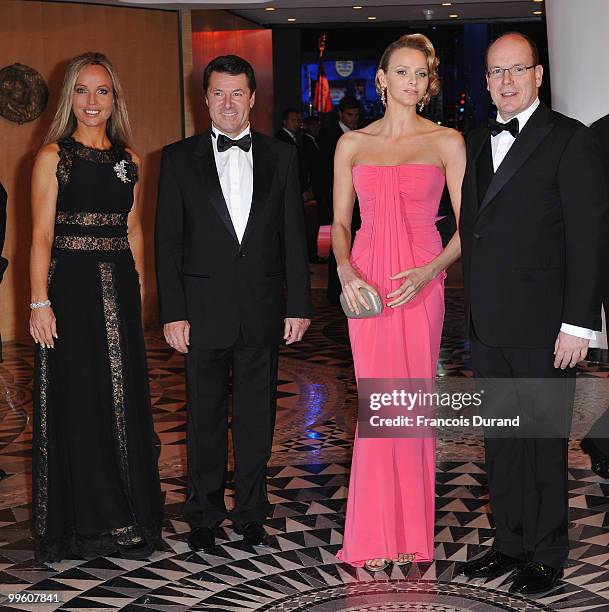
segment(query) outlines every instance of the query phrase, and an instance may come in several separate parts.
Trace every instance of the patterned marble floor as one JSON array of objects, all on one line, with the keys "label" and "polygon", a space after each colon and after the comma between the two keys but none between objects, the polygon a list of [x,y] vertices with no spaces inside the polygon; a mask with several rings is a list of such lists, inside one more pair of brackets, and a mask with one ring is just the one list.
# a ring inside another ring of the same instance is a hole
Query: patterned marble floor
[{"label": "patterned marble floor", "polygon": [[[549,596],[533,600],[511,596],[500,579],[483,585],[454,576],[456,563],[474,555],[492,543],[492,526],[480,439],[438,441],[436,536],[436,561],[399,568],[394,566],[376,575],[338,563],[334,555],[341,546],[356,406],[355,387],[345,322],[337,308],[327,304],[322,291],[315,291],[316,318],[304,342],[281,350],[277,427],[268,481],[273,513],[267,524],[270,547],[246,547],[227,524],[218,528],[218,543],[213,554],[191,553],[185,542],[188,528],[179,511],[185,496],[185,416],[183,360],[166,347],[158,331],[147,336],[155,427],[162,443],[159,463],[166,500],[164,534],[165,549],[143,563],[114,557],[66,560],[48,567],[33,562],[30,532],[30,481],[32,350],[28,344],[8,344],[0,371],[0,467],[9,475],[0,485],[0,594],[56,593],[58,604],[4,604],[0,609],[43,610],[111,610],[181,612],[188,609],[219,612],[305,610],[316,612],[463,611],[609,610],[609,483],[595,476],[572,440],[569,477],[571,516],[571,553],[563,585]],[[467,348],[461,337],[462,308],[460,292],[449,288],[439,376],[470,376]],[[609,365],[588,363],[580,369],[583,376],[609,377]],[[229,487],[227,503],[231,503],[232,491]]]}]

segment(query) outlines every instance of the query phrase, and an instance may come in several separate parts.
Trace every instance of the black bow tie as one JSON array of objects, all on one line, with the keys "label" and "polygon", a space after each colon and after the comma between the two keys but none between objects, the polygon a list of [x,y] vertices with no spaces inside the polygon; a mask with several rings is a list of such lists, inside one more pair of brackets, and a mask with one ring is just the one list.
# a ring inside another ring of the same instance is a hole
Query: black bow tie
[{"label": "black bow tie", "polygon": [[493,119],[489,118],[488,122],[488,126],[492,136],[496,136],[502,132],[507,130],[515,139],[518,135],[519,131],[519,123],[517,118],[514,118],[507,123],[501,123]]},{"label": "black bow tie", "polygon": [[250,150],[252,143],[251,135],[247,134],[238,140],[234,140],[220,133],[217,138],[217,144],[218,152],[223,152],[229,150],[231,147],[236,146],[247,152]]}]

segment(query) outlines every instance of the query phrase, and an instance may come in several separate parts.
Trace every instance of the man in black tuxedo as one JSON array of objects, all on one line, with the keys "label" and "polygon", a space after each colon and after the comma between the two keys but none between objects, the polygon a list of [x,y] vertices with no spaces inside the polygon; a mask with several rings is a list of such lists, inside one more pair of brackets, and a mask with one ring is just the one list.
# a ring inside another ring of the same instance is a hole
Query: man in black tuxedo
[{"label": "man in black tuxedo", "polygon": [[310,263],[327,263],[326,259],[320,258],[318,254],[318,238],[320,225],[319,216],[320,207],[327,188],[325,183],[326,177],[322,163],[321,151],[318,141],[321,124],[319,116],[311,115],[303,120],[302,153],[309,173],[310,185],[315,202],[314,206],[305,203],[305,210],[307,230],[307,243]]},{"label": "man in black tuxedo", "polygon": [[[210,551],[215,544],[214,528],[228,516],[249,545],[262,544],[267,541],[263,523],[269,509],[266,486],[266,466],[270,457],[275,419],[278,346],[283,336],[287,344],[301,340],[311,321],[310,285],[296,149],[250,129],[249,115],[255,101],[255,75],[249,62],[231,54],[214,59],[204,70],[204,90],[213,127],[205,132],[163,148],[156,223],[156,256],[161,320],[168,345],[186,355],[188,435],[188,492],[184,513],[192,528],[188,541],[192,550]],[[232,433],[235,458],[235,508],[227,512],[224,500],[227,458],[227,397],[232,372]]]},{"label": "man in black tuxedo", "polygon": [[[326,183],[327,190],[320,207],[320,224],[332,224],[333,216],[333,193],[334,157],[338,141],[345,132],[359,128],[360,105],[354,96],[345,96],[339,101],[338,110],[338,122],[320,132],[319,141],[323,165],[326,169]],[[328,261],[328,278],[327,295],[329,302],[338,303],[341,290],[340,282],[338,277],[336,260],[332,249],[330,249]],[[352,241],[361,224],[358,202],[356,198],[354,206],[351,231]]]},{"label": "man in black tuxedo", "polygon": [[296,147],[297,151],[298,165],[298,173],[303,202],[311,198],[309,170],[303,153],[301,132],[302,118],[301,112],[294,108],[288,108],[283,112],[282,123],[282,127],[275,133],[275,137],[285,143]]},{"label": "man in black tuxedo", "polygon": [[358,129],[360,116],[360,106],[356,98],[352,96],[345,96],[339,102],[337,113],[338,120],[331,123],[320,132],[318,140],[319,144],[323,167],[325,168],[326,176],[325,184],[327,189],[326,197],[324,199],[324,208],[321,212],[320,222],[324,225],[331,225],[333,217],[332,206],[332,198],[334,167],[334,156],[338,141],[343,134],[348,131]]},{"label": "man in black tuxedo", "polygon": [[312,201],[314,197],[311,180],[311,170],[305,150],[303,135],[301,131],[302,123],[302,116],[299,110],[295,108],[288,108],[283,112],[282,121],[282,127],[275,134],[275,138],[297,148],[300,186],[305,214],[305,222],[308,257],[311,263],[317,263],[317,239],[318,227],[316,211]]},{"label": "man in black tuxedo", "polygon": [[[4,243],[6,226],[6,214],[7,194],[2,184],[0,182],[0,255],[1,255]],[[4,273],[8,265],[8,261],[3,257],[0,256],[0,284],[2,281]],[[2,348],[1,337],[0,340],[0,363],[2,360]]]},{"label": "man in black tuxedo", "polygon": [[286,109],[285,109],[282,115],[282,126],[275,134],[276,138],[288,144],[292,144],[298,146],[301,144],[301,134],[302,116],[299,110],[291,107]]},{"label": "man in black tuxedo", "polygon": [[[593,426],[589,433],[581,442],[581,447],[590,457],[592,471],[605,478],[609,478],[609,409],[606,409]],[[596,134],[601,144],[604,167],[604,174],[608,191],[609,189],[609,114],[593,123],[590,127]],[[603,304],[606,322],[609,317],[609,265],[604,268],[604,283]]]},{"label": "man in black tuxedo", "polygon": [[318,116],[313,115],[308,117],[303,121],[302,150],[310,175],[311,187],[315,197],[318,201],[322,195],[325,188],[324,181],[324,171],[322,164],[321,150],[318,142],[321,124]]},{"label": "man in black tuxedo", "polygon": [[[598,145],[592,132],[582,124],[547,108],[537,100],[543,73],[534,42],[520,33],[505,33],[490,45],[487,54],[487,85],[498,112],[497,120],[470,133],[467,145],[468,164],[463,184],[460,229],[464,274],[466,312],[474,373],[479,378],[572,378],[574,385],[574,366],[586,356],[589,339],[600,326],[600,270],[607,225],[607,204]],[[461,568],[465,576],[488,579],[515,570],[510,591],[527,595],[550,591],[562,576],[568,553],[567,439],[540,439],[486,438],[486,466],[496,534],[493,548],[480,558],[466,563]]]}]

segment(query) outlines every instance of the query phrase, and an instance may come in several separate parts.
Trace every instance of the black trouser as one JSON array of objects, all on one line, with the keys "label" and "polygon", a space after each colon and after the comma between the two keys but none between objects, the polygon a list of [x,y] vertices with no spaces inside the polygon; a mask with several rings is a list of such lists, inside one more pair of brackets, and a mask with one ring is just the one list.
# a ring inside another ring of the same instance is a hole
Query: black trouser
[{"label": "black trouser", "polygon": [[[600,415],[586,436],[588,438],[594,443],[597,449],[605,455],[609,456],[609,407],[607,407],[601,411],[601,406],[597,407],[600,413]],[[605,297],[603,304],[606,322],[609,324],[609,299]],[[601,353],[607,353],[603,349]]]},{"label": "black trouser", "polygon": [[[188,415],[187,437],[188,477],[188,493],[183,512],[192,527],[217,525],[228,516],[237,524],[264,520],[270,510],[266,486],[266,469],[271,453],[276,411],[276,398],[278,347],[246,347],[241,338],[232,347],[221,349],[204,349],[190,347],[186,356]],[[231,371],[232,375],[232,430],[235,465],[234,479],[236,488],[234,509],[227,513],[224,500],[226,478],[228,421],[227,404]]]},{"label": "black trouser", "polygon": [[609,456],[609,408],[606,408],[593,425],[586,437],[591,440],[599,451],[605,455]]},{"label": "black trouser", "polygon": [[318,256],[318,236],[320,227],[318,210],[319,204],[315,202],[311,203],[305,203],[304,207],[306,239],[309,262],[317,262]]},{"label": "black trouser", "polygon": [[[496,528],[494,548],[514,558],[539,562],[554,567],[562,567],[568,556],[568,490],[567,486],[568,440],[561,438],[489,438],[485,440],[487,472],[491,506]],[[470,341],[473,371],[477,378],[544,378],[571,377],[575,385],[575,369],[555,370],[553,349],[528,349],[493,347],[484,344],[474,335],[473,326]]]}]

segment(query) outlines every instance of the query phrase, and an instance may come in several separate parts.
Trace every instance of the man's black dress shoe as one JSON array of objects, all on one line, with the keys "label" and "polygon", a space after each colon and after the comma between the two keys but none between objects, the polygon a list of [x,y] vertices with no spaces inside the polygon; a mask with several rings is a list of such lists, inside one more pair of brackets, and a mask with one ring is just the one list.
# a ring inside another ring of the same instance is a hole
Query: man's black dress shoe
[{"label": "man's black dress shoe", "polygon": [[491,548],[485,555],[480,558],[472,560],[462,564],[458,569],[458,574],[464,575],[468,578],[482,578],[491,580],[522,566],[523,562],[515,558],[506,555]]},{"label": "man's black dress shoe", "polygon": [[596,474],[604,478],[609,478],[609,457],[599,450],[595,443],[590,438],[583,438],[580,445],[583,452],[589,456],[591,461],[591,470]]},{"label": "man's black dress shoe", "polygon": [[543,594],[552,590],[563,576],[563,568],[555,568],[536,562],[530,562],[525,565],[516,575],[509,589],[510,593],[525,595]]},{"label": "man's black dress shoe", "polygon": [[209,527],[197,527],[192,530],[188,537],[187,542],[192,551],[200,551],[209,552],[215,547],[215,537],[214,530]]},{"label": "man's black dress shoe", "polygon": [[268,541],[268,536],[261,522],[249,522],[242,525],[234,524],[234,529],[237,534],[244,536],[244,541],[251,546],[260,545],[267,545]]}]

